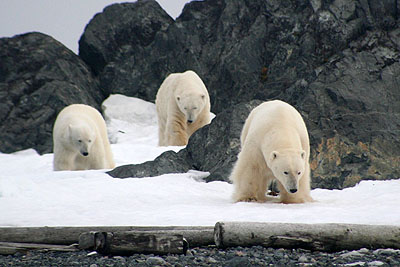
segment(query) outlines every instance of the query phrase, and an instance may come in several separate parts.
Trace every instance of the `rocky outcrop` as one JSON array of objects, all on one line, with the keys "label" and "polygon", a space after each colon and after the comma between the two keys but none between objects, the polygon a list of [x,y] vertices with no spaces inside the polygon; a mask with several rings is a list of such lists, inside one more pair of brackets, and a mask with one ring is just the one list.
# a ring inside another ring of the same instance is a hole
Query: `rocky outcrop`
[{"label": "rocky outcrop", "polygon": [[9,38],[0,38],[0,151],[6,153],[29,148],[33,148],[41,153],[52,152],[52,128],[57,114],[64,106],[74,103],[85,103],[98,108],[104,96],[98,89],[98,83],[93,79],[89,70],[84,62],[70,50],[49,36],[39,33],[31,33]]},{"label": "rocky outcrop", "polygon": [[95,16],[86,27],[84,32],[79,42],[79,55],[92,69],[94,73],[98,75],[101,86],[107,93],[118,93],[126,95],[139,97],[145,100],[154,100],[158,88],[168,71],[163,64],[163,55],[172,55],[173,49],[159,44],[157,49],[153,48],[158,33],[165,32],[174,21],[159,5],[156,1],[141,0],[134,3],[115,4],[105,8],[103,12]]},{"label": "rocky outcrop", "polygon": [[127,165],[118,167],[107,173],[116,178],[143,177],[155,176],[172,172],[175,173],[186,172],[191,169],[209,172],[209,176],[204,179],[207,181],[229,181],[229,176],[233,165],[237,159],[237,155],[240,150],[240,136],[243,125],[248,115],[253,108],[263,102],[259,100],[254,100],[247,103],[242,103],[222,112],[213,120],[211,124],[205,126],[197,131],[192,135],[186,148],[177,153],[170,151],[165,152],[155,160],[136,165]]},{"label": "rocky outcrop", "polygon": [[[305,1],[239,1],[210,1],[192,2],[186,5],[180,17],[164,31],[157,32],[153,42],[143,49],[150,49],[155,53],[145,57],[150,62],[156,62],[158,57],[159,78],[154,79],[144,87],[138,83],[136,88],[125,93],[136,96],[138,91],[147,90],[146,99],[152,100],[165,72],[180,71],[182,66],[193,69],[198,72],[205,82],[210,92],[213,112],[218,114],[215,123],[228,111],[232,111],[238,102],[254,100],[282,99],[294,105],[303,115],[310,132],[312,158],[313,187],[340,188],[354,185],[362,179],[388,179],[400,177],[399,129],[400,101],[398,82],[400,44],[396,1],[317,0]],[[205,133],[212,130],[214,123],[204,129],[190,141],[185,153],[181,153],[195,169],[211,171],[209,180],[227,178],[233,160],[221,162],[218,157],[235,159],[238,150],[226,151],[217,144],[210,149],[207,144],[215,144],[229,137],[235,143],[234,138],[225,132],[229,119],[224,126],[219,125],[211,136]],[[135,65],[130,69],[125,66],[113,71],[113,79],[124,80],[120,73],[137,73]],[[161,52],[163,47],[170,47],[174,60]],[[134,58],[138,52],[124,50],[124,54]],[[110,65],[117,66],[116,61],[111,61]],[[220,176],[214,170],[221,170]],[[217,153],[221,148],[225,153]]]},{"label": "rocky outcrop", "polygon": [[[58,47],[57,58],[49,47],[44,49],[32,41],[20,41],[27,37],[1,39],[0,78],[1,97],[7,96],[0,106],[5,112],[0,114],[3,129],[0,144],[1,151],[11,151],[26,147],[34,147],[43,151],[50,138],[50,121],[54,119],[56,109],[71,101],[65,99],[66,94],[97,106],[109,93],[119,93],[153,101],[160,84],[169,73],[191,69],[197,72],[204,81],[209,91],[212,111],[218,115],[211,125],[205,127],[192,136],[186,149],[176,153],[167,153],[151,163],[118,168],[110,173],[116,176],[158,175],[165,172],[184,171],[191,168],[210,172],[209,180],[226,180],[237,155],[240,130],[254,100],[281,99],[295,106],[304,117],[310,133],[313,187],[341,188],[353,185],[362,179],[391,179],[400,177],[400,125],[399,62],[400,48],[399,7],[396,0],[373,1],[355,0],[300,0],[292,1],[270,0],[215,0],[193,1],[187,4],[177,20],[170,18],[154,0],[140,0],[134,3],[116,4],[106,8],[89,22],[81,38],[79,55],[89,67],[91,74],[81,60],[68,51]],[[43,95],[50,95],[54,81],[61,81],[69,88],[68,94],[59,93],[54,99],[63,99],[53,104],[45,104],[45,110],[32,104],[25,106],[24,102],[39,96],[31,95],[33,88],[51,88]],[[30,110],[47,123],[33,123],[31,118],[15,115],[9,110]],[[17,49],[36,52],[17,69],[12,66],[20,54]],[[76,75],[56,76],[70,68]],[[30,97],[14,97],[20,90]],[[18,128],[7,132],[15,121]],[[49,43],[50,38],[42,38],[44,43]],[[35,125],[33,130],[24,125]],[[76,92],[70,88],[80,88]]]}]

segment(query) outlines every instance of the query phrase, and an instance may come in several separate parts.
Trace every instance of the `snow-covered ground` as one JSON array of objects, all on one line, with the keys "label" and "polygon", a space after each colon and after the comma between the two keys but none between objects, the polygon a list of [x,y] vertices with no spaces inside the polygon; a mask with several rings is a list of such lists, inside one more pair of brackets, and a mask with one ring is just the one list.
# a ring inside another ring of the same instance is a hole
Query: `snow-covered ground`
[{"label": "snow-covered ground", "polygon": [[[170,174],[148,178],[115,179],[107,175],[104,170],[53,172],[52,167],[52,154],[39,155],[31,149],[11,154],[0,154],[0,226],[68,226],[113,225],[153,226],[180,225],[212,226],[218,221],[290,222],[305,223],[351,223],[400,225],[400,180],[382,181],[364,181],[355,187],[342,190],[333,190],[317,189],[312,191],[314,203],[288,205],[272,203],[231,203],[232,185],[224,182],[205,183],[200,180],[208,173],[193,171],[184,174]],[[103,105],[109,129],[113,152],[117,165],[140,163],[153,159],[164,151],[172,149],[178,151],[183,147],[172,147],[162,148],[157,146],[157,122],[154,104],[137,99],[113,94]]]}]

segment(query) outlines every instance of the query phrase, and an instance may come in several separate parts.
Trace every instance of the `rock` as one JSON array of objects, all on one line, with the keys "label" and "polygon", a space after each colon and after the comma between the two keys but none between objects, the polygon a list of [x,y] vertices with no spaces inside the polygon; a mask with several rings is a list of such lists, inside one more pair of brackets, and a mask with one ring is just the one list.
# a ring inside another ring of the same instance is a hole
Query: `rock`
[{"label": "rock", "polygon": [[185,151],[181,151],[177,153],[173,151],[166,151],[158,157],[153,161],[149,161],[141,164],[136,164],[126,165],[120,166],[106,173],[115,178],[129,178],[134,177],[136,178],[151,177],[169,173],[184,173],[190,170],[190,169],[194,169],[190,163],[186,161]]},{"label": "rock", "polygon": [[222,112],[216,116],[211,123],[195,132],[191,137],[185,150],[187,154],[187,161],[197,170],[210,172],[210,175],[204,179],[208,182],[213,181],[229,181],[229,177],[234,164],[237,160],[237,156],[240,150],[240,136],[244,123],[252,109],[263,102],[259,100],[255,100],[247,103],[238,104]]},{"label": "rock", "polygon": [[210,172],[209,176],[204,179],[207,181],[229,181],[229,176],[234,163],[236,162],[238,153],[240,148],[240,136],[243,125],[248,115],[253,108],[259,105],[263,101],[255,100],[248,103],[244,103],[234,106],[231,110],[227,110],[219,114],[209,125],[205,126],[197,131],[192,135],[186,148],[177,153],[170,151],[165,152],[153,161],[135,165],[126,165],[118,167],[107,173],[115,178],[144,177],[155,176],[168,173],[184,173],[191,169]]},{"label": "rock", "polygon": [[397,29],[384,35],[380,31],[369,32],[363,37],[351,43],[349,48],[338,54],[322,67],[315,80],[307,86],[304,102],[297,104],[304,114],[310,132],[312,148],[311,152],[313,180],[313,187],[332,188],[341,188],[353,186],[361,180],[392,179],[400,177],[400,145],[397,141],[399,137],[400,96],[397,87],[400,70],[397,41],[390,36],[397,36]]},{"label": "rock", "polygon": [[252,265],[247,257],[240,257],[236,256],[231,259],[226,261],[226,265],[223,266],[238,267],[248,267],[252,266]]},{"label": "rock", "polygon": [[0,151],[7,153],[29,148],[33,148],[42,153],[52,152],[52,128],[57,114],[64,106],[74,103],[83,103],[99,108],[100,104],[104,97],[99,89],[97,81],[93,79],[89,70],[83,61],[71,51],[60,43],[49,36],[39,33],[30,33],[8,38],[0,38]]},{"label": "rock", "polygon": [[122,166],[110,172],[114,177],[151,176],[171,172],[184,172],[191,169],[211,172],[208,181],[227,180],[238,153],[240,130],[254,100],[263,101],[274,99],[281,99],[295,106],[303,116],[309,130],[311,145],[312,187],[341,188],[352,186],[364,179],[394,179],[400,177],[400,95],[398,91],[400,68],[400,30],[397,26],[399,10],[396,0],[371,1],[359,0],[234,1],[230,0],[193,1],[185,5],[182,13],[175,21],[153,0],[140,0],[134,3],[115,4],[106,8],[89,22],[80,40],[80,56],[90,67],[91,73],[82,60],[51,38],[40,34],[33,34],[1,39],[0,64],[0,150],[6,152],[32,147],[42,152],[51,151],[51,127],[57,113],[66,104],[77,102],[98,106],[110,93],[119,93],[153,102],[159,85],[169,73],[191,69],[197,72],[209,90],[212,111],[218,115],[213,123],[194,134],[185,150],[165,153],[154,161],[134,166]]},{"label": "rock", "polygon": [[161,257],[157,257],[158,256],[154,257],[148,257],[146,260],[146,264],[148,264],[150,266],[158,266],[165,265],[166,263],[166,261]]},{"label": "rock", "polygon": [[110,5],[104,9],[102,13],[96,15],[86,27],[84,32],[79,41],[79,54],[84,61],[90,66],[95,74],[99,76],[101,87],[109,93],[118,93],[130,96],[137,96],[145,100],[154,100],[158,88],[168,70],[163,69],[161,54],[169,54],[170,50],[169,47],[162,47],[161,51],[154,49],[152,45],[159,31],[165,31],[174,21],[159,5],[155,0],[140,0],[134,3],[126,3]]},{"label": "rock", "polygon": [[[217,116],[218,130],[211,125],[193,137],[186,150],[185,161],[198,170],[210,171],[209,180],[226,180],[238,151],[237,137],[216,133],[229,130],[224,121],[231,122],[231,118],[224,117],[236,104],[253,100],[281,99],[295,106],[304,117],[310,133],[311,147],[312,187],[342,188],[354,185],[363,179],[390,179],[400,177],[399,121],[400,111],[400,97],[398,91],[400,32],[396,26],[398,8],[394,0],[376,2],[356,0],[270,1],[237,1],[221,0],[217,1],[194,1],[186,4],[181,15],[174,21],[164,14],[154,1],[140,1],[130,6],[114,6],[120,16],[111,16],[107,9],[90,22],[83,37],[94,26],[108,38],[98,37],[105,42],[96,42],[105,62],[100,76],[101,85],[110,92],[120,92],[152,101],[160,84],[167,74],[192,69],[199,73],[209,90],[212,110]],[[133,40],[137,34],[131,34],[119,45],[115,42],[121,30],[130,31],[144,27],[139,20],[131,19],[130,24],[122,23],[129,14],[141,17],[145,10],[158,27],[152,27],[145,44]],[[84,56],[87,47],[82,46],[80,55]],[[111,50],[108,42],[116,44]]]}]

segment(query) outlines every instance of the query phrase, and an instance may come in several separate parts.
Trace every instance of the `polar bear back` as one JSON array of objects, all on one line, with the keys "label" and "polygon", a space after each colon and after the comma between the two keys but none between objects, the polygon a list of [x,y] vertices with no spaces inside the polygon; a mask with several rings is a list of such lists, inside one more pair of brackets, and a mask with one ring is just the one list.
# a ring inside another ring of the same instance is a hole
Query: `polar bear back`
[{"label": "polar bear back", "polygon": [[[253,109],[245,123],[241,137],[241,145],[243,147],[247,139],[252,140],[261,140],[266,137],[272,136],[274,135],[269,134],[275,131],[281,131],[294,133],[294,136],[298,135],[298,138],[289,138],[289,136],[279,136],[282,138],[271,140],[271,143],[275,144],[280,143],[284,144],[291,141],[291,148],[303,149],[306,152],[308,160],[310,150],[309,149],[309,138],[306,126],[302,117],[298,111],[292,106],[285,102],[279,100],[275,100],[262,103],[257,107]],[[263,141],[268,142],[268,139]]]}]

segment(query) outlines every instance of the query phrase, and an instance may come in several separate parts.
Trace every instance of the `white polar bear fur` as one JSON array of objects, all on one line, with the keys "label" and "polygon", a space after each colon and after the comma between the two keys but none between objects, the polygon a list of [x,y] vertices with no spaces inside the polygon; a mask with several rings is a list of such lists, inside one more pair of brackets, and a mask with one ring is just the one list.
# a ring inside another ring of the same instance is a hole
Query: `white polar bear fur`
[{"label": "white polar bear fur", "polygon": [[267,201],[266,192],[270,183],[276,178],[280,193],[280,197],[279,201],[283,203],[300,203],[313,201],[310,195],[310,176],[309,157],[310,151],[308,134],[305,123],[297,110],[290,105],[282,101],[276,100],[263,103],[252,110],[245,123],[241,135],[241,151],[230,178],[234,185],[233,201],[252,201],[263,202]]},{"label": "white polar bear fur", "polygon": [[210,98],[206,87],[201,79],[195,72],[189,70],[183,73],[175,73],[168,75],[159,88],[156,98],[156,104],[159,132],[159,146],[182,146],[187,145],[188,140],[193,133],[200,128],[210,123]]},{"label": "white polar bear fur", "polygon": [[116,167],[114,161],[109,141],[105,122],[101,114],[95,108],[81,104],[74,104],[66,107],[59,113],[56,119],[53,130],[53,146],[54,156],[53,167],[55,171],[68,170],[108,169]]}]

